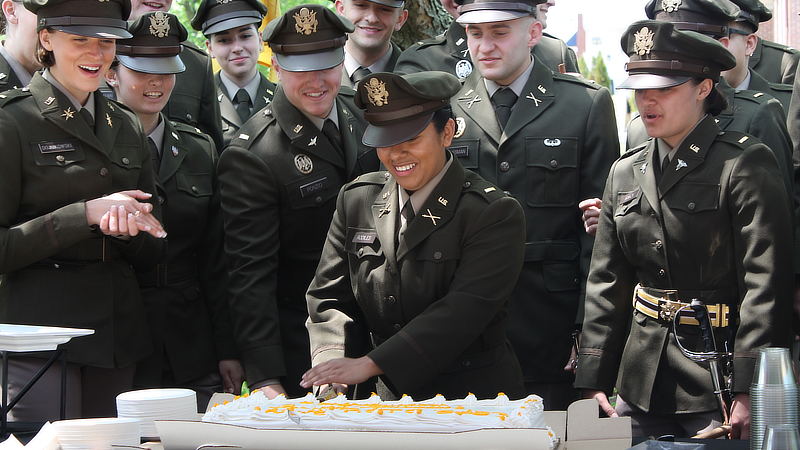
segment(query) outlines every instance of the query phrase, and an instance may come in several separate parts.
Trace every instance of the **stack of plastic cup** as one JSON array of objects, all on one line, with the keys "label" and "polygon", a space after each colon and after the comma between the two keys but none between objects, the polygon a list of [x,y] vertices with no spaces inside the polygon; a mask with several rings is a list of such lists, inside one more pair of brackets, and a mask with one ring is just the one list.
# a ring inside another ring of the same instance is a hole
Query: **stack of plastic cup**
[{"label": "stack of plastic cup", "polygon": [[789,350],[785,348],[766,348],[760,350],[750,391],[751,412],[750,439],[750,450],[761,450],[767,427],[781,425],[798,426],[798,398],[799,392],[790,357]]},{"label": "stack of plastic cup", "polygon": [[777,425],[767,427],[762,447],[762,450],[800,450],[800,433],[797,425]]}]

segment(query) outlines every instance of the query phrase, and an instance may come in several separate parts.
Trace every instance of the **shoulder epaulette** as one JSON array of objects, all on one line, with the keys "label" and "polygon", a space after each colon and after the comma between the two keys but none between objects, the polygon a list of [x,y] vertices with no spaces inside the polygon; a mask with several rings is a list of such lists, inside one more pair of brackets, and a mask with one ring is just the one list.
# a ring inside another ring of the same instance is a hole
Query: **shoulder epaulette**
[{"label": "shoulder epaulette", "polygon": [[356,93],[354,89],[350,86],[342,85],[340,88],[339,94],[340,94],[346,97],[354,98]]},{"label": "shoulder epaulette", "polygon": [[170,120],[170,124],[179,131],[188,133],[206,138],[208,138],[208,135],[202,132],[199,128],[181,122],[171,121]]},{"label": "shoulder epaulette", "polygon": [[366,185],[382,185],[386,183],[391,177],[388,172],[384,170],[384,171],[371,172],[366,174],[361,175],[357,177],[353,180],[344,186],[343,190],[347,190],[351,189],[355,187]]},{"label": "shoulder epaulette", "polygon": [[793,85],[790,84],[778,83],[769,82],[769,85],[772,90],[784,92],[793,92]]},{"label": "shoulder epaulette", "polygon": [[19,99],[27,97],[31,95],[27,88],[19,88],[7,91],[0,94],[0,106],[3,106],[9,103]]},{"label": "shoulder epaulette", "polygon": [[741,132],[728,130],[721,130],[718,134],[716,141],[727,143],[738,147],[742,149],[745,149],[754,144],[761,143],[759,139],[749,134]]},{"label": "shoulder epaulette", "polygon": [[628,158],[638,153],[644,149],[651,138],[649,138],[646,142],[632,148],[626,151],[620,156],[620,160]]},{"label": "shoulder epaulette", "polygon": [[484,179],[475,173],[469,170],[465,170],[465,180],[462,186],[465,192],[474,193],[479,195],[491,203],[495,200],[509,196],[504,191]]},{"label": "shoulder epaulette", "polygon": [[419,41],[415,44],[419,47],[417,48],[422,48],[433,45],[438,45],[443,44],[446,40],[446,33],[441,34],[434,37]]},{"label": "shoulder epaulette", "polygon": [[228,146],[237,146],[245,148],[249,148],[256,137],[263,133],[264,129],[276,120],[270,105],[268,105],[254,115],[238,130],[238,134],[229,142]]},{"label": "shoulder epaulette", "polygon": [[595,82],[595,81],[573,75],[568,74],[564,74],[553,72],[553,78],[558,80],[571,82],[577,84],[597,90],[603,87],[603,86]]},{"label": "shoulder epaulette", "polygon": [[759,104],[761,104],[774,98],[773,96],[768,93],[762,91],[750,90],[742,90],[734,92],[735,99],[742,99],[750,101]]},{"label": "shoulder epaulette", "polygon": [[768,47],[772,47],[783,51],[789,53],[800,53],[800,50],[781,44],[773,41],[769,41],[762,38],[762,45]]}]

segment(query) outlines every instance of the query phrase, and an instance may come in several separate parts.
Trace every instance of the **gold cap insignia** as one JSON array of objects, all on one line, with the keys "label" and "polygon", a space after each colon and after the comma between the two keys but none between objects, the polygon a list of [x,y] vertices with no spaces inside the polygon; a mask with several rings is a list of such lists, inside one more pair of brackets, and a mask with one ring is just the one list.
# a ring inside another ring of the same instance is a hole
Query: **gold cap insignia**
[{"label": "gold cap insignia", "polygon": [[230,2],[231,1],[233,0],[217,0],[215,1],[219,4],[226,4]]},{"label": "gold cap insignia", "polygon": [[304,7],[297,13],[293,15],[293,16],[296,21],[295,28],[297,33],[308,35],[316,32],[318,23],[316,16],[316,12]]},{"label": "gold cap insignia", "polygon": [[312,172],[313,168],[313,163],[310,157],[304,154],[299,154],[295,156],[294,161],[296,167],[302,174],[306,175]]},{"label": "gold cap insignia", "polygon": [[654,35],[654,32],[650,31],[648,27],[643,27],[642,29],[634,34],[635,39],[634,46],[634,52],[639,55],[642,56],[649,53],[654,45],[653,39]]},{"label": "gold cap insignia", "polygon": [[665,12],[670,13],[674,12],[678,10],[682,2],[682,0],[662,0],[662,8]]},{"label": "gold cap insignia", "polygon": [[161,38],[165,37],[168,35],[170,28],[168,17],[161,11],[156,11],[154,15],[150,16],[150,20],[151,24],[149,28],[150,33],[155,36]]},{"label": "gold cap insignia", "polygon": [[458,117],[455,119],[456,129],[456,130],[453,137],[458,138],[462,136],[465,131],[466,123],[465,124],[465,119],[462,117]]},{"label": "gold cap insignia", "polygon": [[368,98],[372,104],[379,107],[388,104],[388,98],[389,94],[384,83],[376,78],[371,78],[369,82],[364,84],[364,88],[367,90]]}]

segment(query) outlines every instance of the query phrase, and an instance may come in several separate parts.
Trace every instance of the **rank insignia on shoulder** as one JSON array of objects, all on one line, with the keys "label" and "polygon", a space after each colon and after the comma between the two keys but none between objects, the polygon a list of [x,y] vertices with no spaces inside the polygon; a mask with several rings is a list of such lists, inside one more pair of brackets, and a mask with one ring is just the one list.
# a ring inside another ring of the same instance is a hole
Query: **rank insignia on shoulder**
[{"label": "rank insignia on shoulder", "polygon": [[109,114],[107,113],[106,112],[106,117],[107,123],[110,128],[113,128],[113,125],[112,120]]},{"label": "rank insignia on shoulder", "polygon": [[484,189],[484,192],[487,193],[497,190],[496,189],[495,187],[488,187]]},{"label": "rank insignia on shoulder", "polygon": [[245,134],[241,134],[237,137],[240,139],[245,140],[249,140],[249,135]]},{"label": "rank insignia on shoulder", "polygon": [[466,40],[463,38],[459,38],[456,42],[455,44],[458,46],[459,46]]},{"label": "rank insignia on shoulder", "polygon": [[308,156],[304,154],[299,154],[295,156],[294,161],[295,165],[299,172],[305,175],[310,174],[313,169],[313,163],[312,159]]},{"label": "rank insignia on shoulder", "polygon": [[179,140],[179,137],[177,133],[173,131],[171,134],[174,139]]},{"label": "rank insignia on shoulder", "polygon": [[749,138],[748,136],[744,136],[738,141],[741,145],[742,144],[748,140]]},{"label": "rank insignia on shoulder", "polygon": [[0,80],[4,79],[7,75],[4,73],[0,73]]},{"label": "rank insignia on shoulder", "polygon": [[753,95],[754,98],[758,98],[764,95],[762,92],[759,92]]}]

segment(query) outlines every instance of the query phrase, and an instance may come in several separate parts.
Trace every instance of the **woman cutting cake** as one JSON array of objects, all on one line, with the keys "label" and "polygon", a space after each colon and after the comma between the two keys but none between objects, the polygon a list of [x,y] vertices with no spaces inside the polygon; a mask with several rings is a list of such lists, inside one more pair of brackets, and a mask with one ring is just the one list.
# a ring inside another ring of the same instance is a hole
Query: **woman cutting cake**
[{"label": "woman cutting cake", "polygon": [[[357,85],[356,101],[369,125],[362,139],[365,145],[375,147],[386,170],[364,175],[342,188],[321,260],[307,296],[310,317],[307,323],[311,342],[313,368],[303,376],[302,387],[330,385],[339,393],[378,375],[377,392],[384,400],[407,394],[418,400],[442,394],[448,399],[462,398],[472,391],[478,398],[494,398],[500,391],[515,399],[524,395],[521,373],[515,354],[506,339],[504,325],[508,296],[521,268],[525,238],[523,213],[518,203],[475,174],[466,171],[447,150],[456,131],[448,100],[460,89],[457,79],[449,74],[434,72],[402,76],[386,73],[371,74]],[[361,389],[348,395],[364,397],[371,389]]]}]

